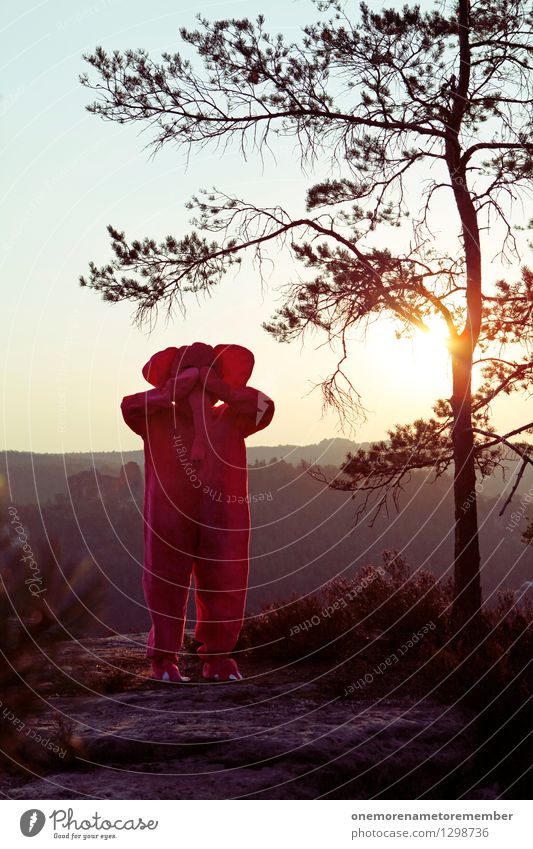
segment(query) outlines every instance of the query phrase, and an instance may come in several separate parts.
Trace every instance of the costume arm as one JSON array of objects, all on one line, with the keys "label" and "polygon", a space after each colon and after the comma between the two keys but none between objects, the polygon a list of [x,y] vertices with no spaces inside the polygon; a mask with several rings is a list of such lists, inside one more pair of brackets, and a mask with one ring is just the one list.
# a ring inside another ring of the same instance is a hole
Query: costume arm
[{"label": "costume arm", "polygon": [[247,387],[231,389],[227,401],[229,407],[236,413],[239,424],[245,437],[264,429],[270,424],[274,415],[275,407],[273,400],[261,391],[251,387]]},{"label": "costume arm", "polygon": [[232,389],[227,383],[216,376],[213,370],[202,368],[200,372],[200,384],[204,386],[207,391],[211,392],[226,403],[235,415],[244,436],[248,436],[267,427],[272,420],[275,409],[274,401],[262,392],[252,387],[246,386]]},{"label": "costume arm", "polygon": [[169,408],[173,402],[176,404],[187,396],[197,382],[198,370],[194,368],[184,370],[175,377],[168,380],[163,387],[157,387],[147,391],[124,397],[121,403],[121,410],[125,422],[134,432],[141,436],[145,436],[148,418],[159,411]]}]

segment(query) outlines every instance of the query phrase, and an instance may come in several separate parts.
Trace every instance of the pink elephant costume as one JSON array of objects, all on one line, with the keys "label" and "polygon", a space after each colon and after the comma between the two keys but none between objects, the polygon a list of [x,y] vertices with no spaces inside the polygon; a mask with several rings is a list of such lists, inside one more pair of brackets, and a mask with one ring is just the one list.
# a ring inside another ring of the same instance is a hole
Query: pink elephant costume
[{"label": "pink elephant costume", "polygon": [[236,644],[243,622],[249,566],[250,513],[247,492],[247,464],[244,438],[268,426],[274,414],[274,402],[261,392],[246,385],[254,365],[253,353],[238,345],[208,345],[196,343],[178,348],[170,347],[153,355],[141,372],[154,389],[125,397],[120,407],[126,424],[144,440],[145,468],[143,589],[152,620],[146,655],[152,662],[152,677],[168,681],[182,681],[176,658],[182,644],[191,576],[195,578],[196,624],[195,634],[203,662],[203,677],[220,681],[241,678],[237,665],[229,656]]}]

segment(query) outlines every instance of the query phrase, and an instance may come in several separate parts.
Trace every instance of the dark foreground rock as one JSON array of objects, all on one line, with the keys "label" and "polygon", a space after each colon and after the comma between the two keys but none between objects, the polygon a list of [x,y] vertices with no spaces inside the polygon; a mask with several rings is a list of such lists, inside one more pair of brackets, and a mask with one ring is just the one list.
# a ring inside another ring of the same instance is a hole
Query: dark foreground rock
[{"label": "dark foreground rock", "polygon": [[64,687],[48,695],[46,709],[33,723],[41,732],[52,734],[59,715],[68,724],[78,747],[75,759],[38,776],[19,774],[1,776],[0,793],[12,799],[141,799],[160,798],[182,799],[271,798],[292,799],[339,798],[496,798],[498,786],[485,786],[474,775],[476,743],[474,717],[464,710],[426,698],[382,696],[345,700],[323,688],[324,670],[287,667],[274,673],[243,667],[248,679],[228,684],[199,682],[197,665],[185,662],[197,680],[180,686],[147,681],[141,634],[127,637],[86,641],[83,647],[71,647],[62,654],[63,666],[74,691],[64,696]]}]

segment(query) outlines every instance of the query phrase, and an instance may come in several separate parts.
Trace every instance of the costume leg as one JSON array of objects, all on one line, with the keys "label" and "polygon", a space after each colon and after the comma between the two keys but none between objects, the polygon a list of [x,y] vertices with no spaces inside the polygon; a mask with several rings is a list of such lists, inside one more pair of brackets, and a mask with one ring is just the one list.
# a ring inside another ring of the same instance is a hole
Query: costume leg
[{"label": "costume leg", "polygon": [[247,544],[240,550],[241,557],[232,560],[214,559],[195,559],[194,567],[197,620],[194,637],[201,643],[197,653],[206,661],[215,655],[219,658],[227,657],[234,648],[242,626],[245,606],[249,565],[248,558],[248,549]]},{"label": "costume leg", "polygon": [[163,658],[175,662],[182,643],[186,617],[186,611],[193,564],[192,555],[181,551],[153,533],[149,533],[145,543],[145,555],[143,575],[143,590],[152,621],[152,626],[149,633],[146,654],[150,658]]}]

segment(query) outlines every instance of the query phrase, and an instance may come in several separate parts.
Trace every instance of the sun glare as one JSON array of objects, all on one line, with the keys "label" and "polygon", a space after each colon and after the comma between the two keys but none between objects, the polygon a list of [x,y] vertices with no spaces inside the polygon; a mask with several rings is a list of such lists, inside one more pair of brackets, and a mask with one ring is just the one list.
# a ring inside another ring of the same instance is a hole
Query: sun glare
[{"label": "sun glare", "polygon": [[449,333],[448,328],[444,320],[438,316],[431,316],[424,320],[424,324],[429,328],[428,331],[416,331],[422,342],[425,342],[431,346],[442,348],[447,352],[447,341],[449,338]]},{"label": "sun glare", "polygon": [[402,338],[398,340],[391,352],[396,363],[404,375],[409,375],[419,388],[428,387],[440,394],[445,393],[449,394],[450,367],[447,343],[449,335],[446,323],[437,316],[433,316],[425,320],[428,330],[415,330],[412,338]]}]

